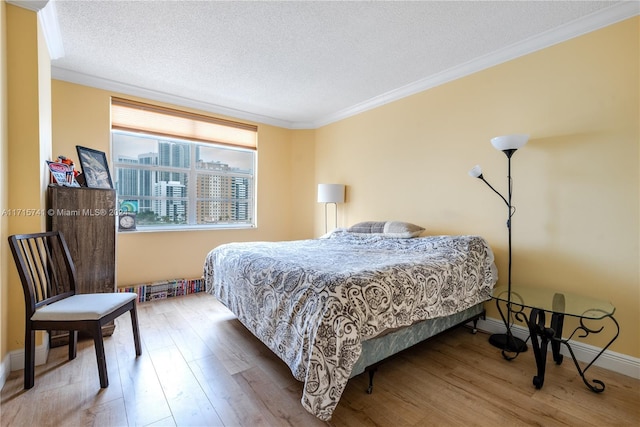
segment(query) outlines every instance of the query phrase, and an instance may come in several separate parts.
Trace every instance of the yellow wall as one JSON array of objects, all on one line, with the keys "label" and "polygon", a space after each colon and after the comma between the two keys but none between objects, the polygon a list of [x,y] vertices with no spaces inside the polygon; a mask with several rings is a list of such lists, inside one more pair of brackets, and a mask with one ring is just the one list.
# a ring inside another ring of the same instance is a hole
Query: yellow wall
[{"label": "yellow wall", "polygon": [[[2,195],[6,200],[6,207],[11,213],[6,219],[6,224],[0,244],[6,245],[6,235],[44,230],[45,224],[45,215],[31,215],[26,212],[37,212],[45,207],[44,197],[48,176],[45,170],[45,160],[50,158],[51,146],[51,91],[50,60],[42,32],[35,12],[11,5],[6,5],[6,59],[7,95],[6,99],[7,127],[7,139],[3,147],[6,152],[6,161],[3,167],[6,172],[6,182],[0,188]],[[22,288],[9,251],[3,248],[3,261],[8,264],[1,288],[6,294],[7,313],[3,310],[7,323],[7,334],[2,336],[3,349],[7,351],[22,347],[24,342],[24,306]],[[42,341],[39,333],[37,342]]]},{"label": "yellow wall", "polygon": [[[229,230],[162,232],[139,232],[118,234],[117,253],[117,279],[120,286],[165,279],[187,277],[200,277],[206,253],[218,245],[231,241],[272,240],[288,240],[312,237],[312,219],[306,206],[307,200],[293,195],[292,189],[301,190],[314,185],[312,132],[294,131],[266,125],[258,124],[258,225],[256,229],[242,230]],[[110,99],[111,95],[127,96],[80,85],[53,80],[53,113],[54,154],[76,158],[76,145],[82,145],[110,153]]]},{"label": "yellow wall", "polygon": [[290,210],[296,213],[292,219],[292,226],[291,231],[293,239],[304,239],[313,237],[314,221],[315,210],[318,204],[316,200],[315,159],[315,130],[296,130],[291,132],[292,136],[291,155],[292,176],[290,190],[292,195],[291,200]]},{"label": "yellow wall", "polygon": [[[8,263],[8,249],[6,245],[2,244],[8,234],[8,217],[2,214],[0,217],[0,363],[4,360],[7,353],[7,345],[8,327],[8,275],[7,271]],[[3,0],[0,4],[0,157],[4,159],[8,159],[8,137],[7,114],[8,110],[7,93],[7,75],[6,70],[7,66],[6,61],[7,52],[6,43],[6,5]],[[8,168],[2,167],[0,170],[0,212],[8,208]]]},{"label": "yellow wall", "polygon": [[[502,285],[507,277],[507,210],[504,202],[478,179],[469,178],[467,171],[476,164],[482,164],[485,178],[506,195],[507,158],[490,145],[490,137],[512,133],[531,133],[531,140],[512,158],[513,202],[518,209],[513,218],[513,282],[585,294],[611,300],[617,308],[616,315],[622,331],[612,350],[636,357],[640,357],[639,204],[639,18],[634,18],[318,129],[315,136],[317,181],[346,183],[348,200],[341,208],[341,222],[346,225],[365,220],[404,220],[425,226],[427,234],[479,234],[486,237],[496,254]],[[586,343],[604,345],[604,337],[591,336]],[[492,303],[488,316],[499,318]],[[316,221],[316,234],[321,234],[322,221]]]}]

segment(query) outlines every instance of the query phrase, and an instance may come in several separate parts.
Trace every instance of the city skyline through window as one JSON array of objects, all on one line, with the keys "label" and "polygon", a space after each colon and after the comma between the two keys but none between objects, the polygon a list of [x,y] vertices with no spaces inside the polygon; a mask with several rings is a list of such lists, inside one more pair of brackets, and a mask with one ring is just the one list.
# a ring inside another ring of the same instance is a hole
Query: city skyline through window
[{"label": "city skyline through window", "polygon": [[242,227],[255,226],[255,174],[256,150],[185,140],[116,130],[112,130],[112,159],[115,171],[115,186],[120,210],[136,212],[138,228],[161,228]]}]

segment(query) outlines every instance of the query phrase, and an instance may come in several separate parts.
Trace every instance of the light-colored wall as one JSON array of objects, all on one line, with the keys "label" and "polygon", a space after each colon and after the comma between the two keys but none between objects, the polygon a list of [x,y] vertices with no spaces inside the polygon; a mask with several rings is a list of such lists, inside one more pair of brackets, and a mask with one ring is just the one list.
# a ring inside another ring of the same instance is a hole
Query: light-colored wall
[{"label": "light-colored wall", "polygon": [[[117,241],[117,279],[120,286],[135,284],[164,279],[201,277],[205,255],[216,246],[232,241],[271,240],[288,240],[312,237],[312,220],[306,199],[292,192],[293,188],[300,191],[314,186],[312,133],[303,131],[293,131],[266,125],[258,124],[258,225],[256,229],[164,232],[137,232],[119,233]],[[76,158],[76,144],[104,151],[110,159],[110,97],[114,95],[126,97],[125,95],[61,81],[54,80],[52,85],[54,154]]]},{"label": "light-colored wall", "polygon": [[[512,157],[513,203],[518,208],[513,218],[513,282],[585,294],[613,301],[622,331],[612,350],[636,357],[640,357],[639,204],[639,19],[637,17],[318,129],[315,136],[317,181],[347,184],[347,203],[340,206],[340,222],[347,225],[364,220],[406,220],[426,227],[426,234],[481,234],[495,250],[502,285],[507,277],[507,210],[504,202],[478,179],[469,178],[467,171],[478,162],[483,167],[485,178],[506,195],[507,158],[490,145],[490,137],[513,133],[530,133],[532,139]],[[587,338],[589,344],[604,346],[604,334]],[[488,304],[489,316],[499,318],[493,304]],[[315,221],[316,235],[322,232],[322,221]]]},{"label": "light-colored wall", "polygon": [[[8,234],[8,216],[0,215],[0,367],[1,367],[7,353],[7,345],[8,327],[8,261],[9,251],[7,246],[2,244]],[[6,5],[3,0],[0,4],[0,157],[4,159],[8,159],[8,122],[7,115],[8,111],[7,90],[7,63],[6,59],[7,55],[6,36]],[[0,211],[5,211],[8,207],[8,168],[3,166],[0,170]],[[4,372],[0,369],[0,378],[4,378]],[[0,384],[4,384],[1,380]]]},{"label": "light-colored wall", "polygon": [[[48,181],[48,174],[45,170],[45,160],[51,157],[51,67],[44,37],[35,12],[11,5],[6,5],[6,61],[7,94],[6,98],[7,138],[2,145],[6,155],[3,165],[6,180],[0,188],[2,199],[6,200],[7,217],[0,245],[6,246],[6,235],[45,230],[45,216],[36,214],[45,208],[44,190]],[[1,315],[7,323],[7,333],[2,335],[3,349],[3,360],[7,351],[22,347],[24,342],[24,302],[22,288],[9,251],[3,248],[3,261],[7,267],[2,276],[2,291],[6,296],[6,308]],[[41,342],[42,333],[38,333],[37,343]]]},{"label": "light-colored wall", "polygon": [[292,239],[304,239],[313,237],[313,233],[316,209],[318,204],[316,201],[315,160],[315,130],[292,130],[291,159],[291,185],[289,189],[292,195],[291,200],[290,210],[295,213],[291,225]]}]

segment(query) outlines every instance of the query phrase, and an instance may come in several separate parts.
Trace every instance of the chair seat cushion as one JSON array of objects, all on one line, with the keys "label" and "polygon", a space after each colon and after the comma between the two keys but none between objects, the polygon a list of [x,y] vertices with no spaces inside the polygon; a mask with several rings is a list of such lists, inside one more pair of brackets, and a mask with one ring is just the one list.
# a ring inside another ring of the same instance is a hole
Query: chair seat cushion
[{"label": "chair seat cushion", "polygon": [[121,306],[133,300],[137,299],[137,293],[94,293],[92,294],[77,294],[38,309],[30,319],[34,321],[64,321],[87,320],[97,320],[112,312]]}]

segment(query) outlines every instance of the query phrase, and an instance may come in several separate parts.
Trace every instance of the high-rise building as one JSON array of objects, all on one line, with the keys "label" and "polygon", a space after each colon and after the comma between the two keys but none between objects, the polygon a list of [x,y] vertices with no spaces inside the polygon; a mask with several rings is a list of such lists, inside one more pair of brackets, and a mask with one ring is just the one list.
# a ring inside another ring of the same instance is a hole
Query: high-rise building
[{"label": "high-rise building", "polygon": [[249,179],[244,177],[233,177],[231,182],[232,192],[232,196],[235,201],[233,205],[233,220],[244,221],[250,220],[251,212],[249,202],[248,203],[251,188]]},{"label": "high-rise building", "polygon": [[229,165],[219,162],[207,162],[199,161],[196,168],[203,171],[197,174],[197,195],[198,199],[209,199],[207,200],[200,200],[197,205],[196,216],[196,223],[200,224],[222,222],[233,220],[232,184],[231,186],[232,178],[226,174],[230,171]]},{"label": "high-rise building", "polygon": [[[176,142],[158,141],[158,165],[161,166],[177,167],[182,168],[189,168],[190,162],[190,147],[188,143],[180,142]],[[160,172],[159,174],[158,181],[177,181],[182,184],[186,184],[186,174],[179,172]]]},{"label": "high-rise building", "polygon": [[153,201],[153,210],[156,215],[160,217],[166,218],[171,222],[181,223],[186,221],[187,208],[185,200],[178,199],[186,197],[186,187],[178,181],[159,181],[155,186],[155,196],[160,198]]},{"label": "high-rise building", "polygon": [[[146,196],[148,197],[153,196],[158,172],[144,169],[140,169],[138,172],[139,185],[137,194],[140,196]],[[138,163],[142,165],[158,165],[158,153],[146,153],[138,155]],[[153,211],[152,201],[148,199],[141,199],[139,202],[139,212],[148,212]]]},{"label": "high-rise building", "polygon": [[[126,197],[138,195],[139,189],[139,177],[137,169],[127,168],[118,168],[118,171],[116,179],[116,189],[118,194]],[[133,164],[135,165],[139,163],[137,159],[128,157],[120,156],[117,161],[122,164]]]}]

